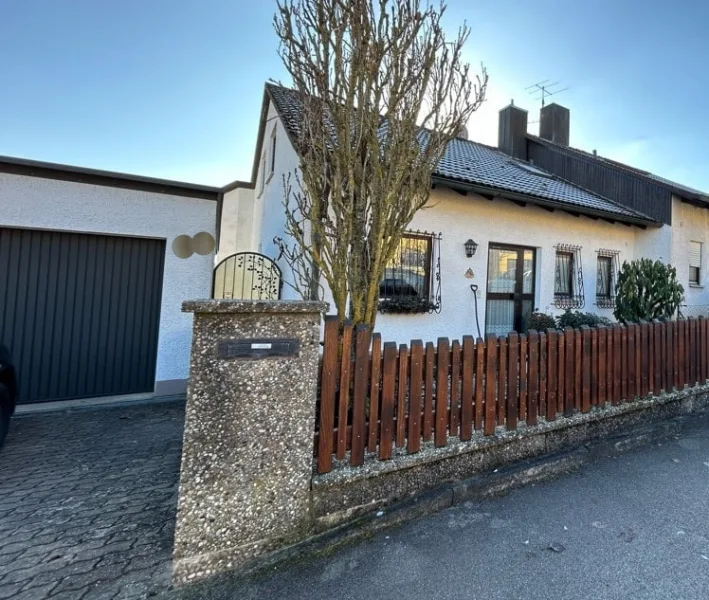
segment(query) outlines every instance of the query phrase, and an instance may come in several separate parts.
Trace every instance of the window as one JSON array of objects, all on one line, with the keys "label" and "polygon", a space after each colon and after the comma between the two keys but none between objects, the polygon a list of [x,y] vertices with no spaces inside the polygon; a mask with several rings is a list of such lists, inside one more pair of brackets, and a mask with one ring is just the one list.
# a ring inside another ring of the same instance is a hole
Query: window
[{"label": "window", "polygon": [[690,285],[701,285],[701,270],[702,248],[702,242],[690,241],[689,258],[689,281]]},{"label": "window", "polygon": [[581,247],[564,244],[558,244],[556,248],[554,282],[554,303],[557,308],[582,308],[585,304],[580,254]]},{"label": "window", "polygon": [[266,153],[264,152],[261,158],[260,180],[259,187],[259,196],[263,193],[265,185],[266,177]]},{"label": "window", "polygon": [[616,250],[600,249],[597,253],[596,303],[599,308],[613,308],[615,305],[615,290],[619,268],[618,256],[620,252]]},{"label": "window", "polygon": [[405,234],[400,241],[393,259],[385,267],[384,276],[379,286],[380,304],[379,308],[383,312],[413,312],[440,311],[440,235],[424,234],[418,232]]},{"label": "window", "polygon": [[277,130],[275,124],[271,133],[270,144],[270,149],[269,172],[269,177],[273,174],[275,169],[276,147],[276,136]]}]

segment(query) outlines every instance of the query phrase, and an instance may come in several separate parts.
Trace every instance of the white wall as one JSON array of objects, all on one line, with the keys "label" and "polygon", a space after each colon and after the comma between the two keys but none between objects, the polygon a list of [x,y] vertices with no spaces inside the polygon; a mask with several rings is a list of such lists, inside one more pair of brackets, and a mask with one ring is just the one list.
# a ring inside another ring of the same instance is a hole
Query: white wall
[{"label": "white wall", "polygon": [[260,235],[260,210],[255,197],[255,191],[251,188],[239,187],[225,193],[223,197],[221,221],[221,230],[218,253],[216,257],[216,263],[235,253],[240,252],[258,251]]},{"label": "white wall", "polygon": [[[671,264],[676,267],[678,279],[685,289],[685,301],[688,306],[709,305],[709,251],[709,210],[681,202],[678,198],[673,197],[672,204],[672,253]],[[689,285],[689,249],[690,241],[702,242],[702,262],[700,274],[700,286]]]},{"label": "white wall", "polygon": [[[403,343],[414,337],[433,342],[439,336],[458,338],[463,335],[477,335],[470,283],[478,284],[478,305],[480,326],[484,336],[488,249],[490,243],[521,245],[536,249],[537,271],[535,308],[547,313],[556,314],[564,312],[553,307],[555,244],[562,243],[580,245],[586,304],[582,310],[596,313],[612,318],[612,309],[599,309],[595,304],[597,250],[602,248],[620,251],[620,261],[633,258],[636,228],[583,217],[575,217],[558,210],[552,213],[531,205],[523,207],[502,199],[490,201],[475,195],[462,196],[450,190],[435,189],[428,206],[415,216],[410,228],[443,233],[441,247],[442,309],[441,314],[407,315],[379,314],[376,329],[381,332],[384,340]],[[465,256],[464,243],[470,237],[479,244],[476,255],[470,259]],[[474,271],[474,279],[467,279],[464,274],[469,267]]]},{"label": "white wall", "polygon": [[[284,237],[285,214],[284,199],[284,178],[291,174],[291,183],[293,187],[298,186],[293,175],[301,162],[291,144],[284,127],[271,102],[267,115],[266,128],[259,162],[259,166],[255,189],[255,195],[258,206],[254,217],[260,220],[260,243],[255,250],[275,260],[279,255],[279,249],[273,242],[274,237]],[[287,283],[293,280],[292,274],[285,260],[281,259],[278,263],[282,271],[284,283],[282,293],[282,299],[299,299],[299,294]],[[274,126],[276,130],[276,152],[275,171],[270,175],[268,160],[271,136]],[[267,156],[266,173],[263,169],[263,156]]]},{"label": "white wall", "polygon": [[172,253],[171,244],[176,236],[184,234],[193,235],[203,231],[215,235],[217,202],[210,200],[189,198],[149,192],[9,174],[0,174],[0,226],[107,234],[166,239],[166,252],[157,362],[156,381],[184,380],[188,377],[191,340],[192,315],[180,312],[182,300],[210,297],[214,255],[193,255],[187,259],[179,259]]}]

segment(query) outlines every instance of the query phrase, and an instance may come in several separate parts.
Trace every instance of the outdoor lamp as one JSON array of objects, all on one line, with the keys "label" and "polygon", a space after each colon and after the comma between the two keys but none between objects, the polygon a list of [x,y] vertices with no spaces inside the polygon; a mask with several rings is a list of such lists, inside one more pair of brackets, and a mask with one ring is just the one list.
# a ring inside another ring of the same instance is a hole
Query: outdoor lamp
[{"label": "outdoor lamp", "polygon": [[466,255],[469,259],[474,255],[475,255],[478,245],[473,239],[469,239],[464,243]]}]

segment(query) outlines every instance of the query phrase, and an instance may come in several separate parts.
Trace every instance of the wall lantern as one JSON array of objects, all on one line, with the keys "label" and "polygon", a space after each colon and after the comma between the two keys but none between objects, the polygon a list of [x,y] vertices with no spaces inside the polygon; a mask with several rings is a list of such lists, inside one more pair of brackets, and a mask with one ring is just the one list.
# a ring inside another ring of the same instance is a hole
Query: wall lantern
[{"label": "wall lantern", "polygon": [[464,243],[466,255],[469,259],[470,258],[474,255],[475,255],[478,245],[474,240],[470,239],[469,239]]}]

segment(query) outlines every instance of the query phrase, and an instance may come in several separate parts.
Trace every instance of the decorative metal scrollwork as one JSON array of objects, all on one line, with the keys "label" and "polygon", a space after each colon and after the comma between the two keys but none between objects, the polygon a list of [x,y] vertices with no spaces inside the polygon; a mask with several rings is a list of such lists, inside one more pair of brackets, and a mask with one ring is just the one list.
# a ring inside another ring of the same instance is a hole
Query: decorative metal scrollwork
[{"label": "decorative metal scrollwork", "polygon": [[282,283],[282,275],[280,267],[270,258],[262,254],[249,252],[242,252],[231,255],[220,262],[214,270],[213,285],[213,299],[276,300],[280,298]]},{"label": "decorative metal scrollwork", "polygon": [[554,292],[554,304],[557,308],[566,309],[579,309],[585,307],[585,301],[581,254],[581,246],[566,244],[556,244]]}]

